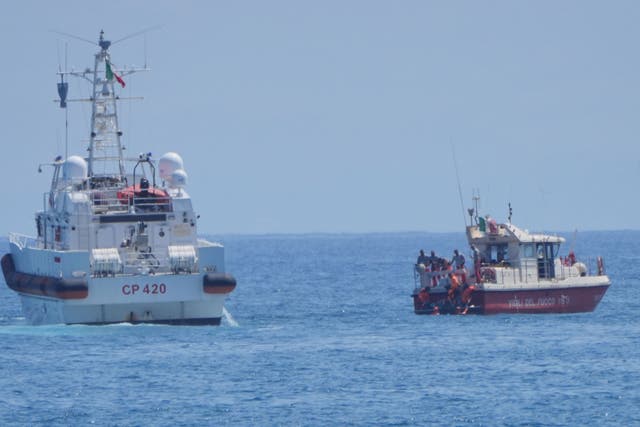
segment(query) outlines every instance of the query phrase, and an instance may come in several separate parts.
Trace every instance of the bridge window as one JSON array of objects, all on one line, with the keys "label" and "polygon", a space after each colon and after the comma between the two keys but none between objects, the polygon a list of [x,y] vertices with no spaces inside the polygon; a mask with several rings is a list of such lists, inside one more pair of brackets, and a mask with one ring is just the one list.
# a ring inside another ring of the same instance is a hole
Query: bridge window
[{"label": "bridge window", "polygon": [[521,244],[523,251],[523,257],[526,258],[532,258],[534,257],[535,249],[533,244],[523,244],[522,246]]}]

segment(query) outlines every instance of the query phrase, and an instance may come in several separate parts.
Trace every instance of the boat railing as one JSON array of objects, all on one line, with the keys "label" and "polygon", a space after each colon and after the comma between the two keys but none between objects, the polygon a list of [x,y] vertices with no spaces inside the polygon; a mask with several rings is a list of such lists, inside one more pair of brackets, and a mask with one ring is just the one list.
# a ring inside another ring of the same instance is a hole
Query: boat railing
[{"label": "boat railing", "polygon": [[125,254],[123,261],[123,273],[128,274],[137,274],[146,270],[151,273],[191,273],[199,269],[197,261],[188,267],[182,268],[178,268],[171,260],[167,254],[140,252],[130,252]]},{"label": "boat railing", "polygon": [[22,249],[29,247],[38,247],[38,239],[32,236],[16,233],[11,232],[9,235],[9,242],[17,246]]},{"label": "boat railing", "polygon": [[108,271],[103,270],[99,271],[93,271],[92,275],[96,277],[147,274],[177,274],[184,273],[188,274],[199,271],[197,263],[186,269],[178,269],[171,262],[168,256],[155,253],[134,252],[124,254],[120,269],[111,269]]},{"label": "boat railing", "polygon": [[448,270],[431,271],[425,270],[423,265],[414,265],[414,286],[416,290],[423,287],[435,287],[440,286],[443,279],[446,279],[449,273],[452,273],[460,276],[460,275],[464,274],[468,276],[468,272]]},{"label": "boat railing", "polygon": [[92,203],[92,209],[95,214],[100,214],[114,212],[127,212],[131,210],[138,212],[170,212],[172,209],[171,199],[169,196],[165,197],[134,197],[129,199],[118,197],[117,191],[91,191],[90,196]]},{"label": "boat railing", "polygon": [[117,196],[117,191],[91,191],[90,196],[93,213],[100,214],[110,212],[128,212],[128,207],[126,203],[123,204]]},{"label": "boat railing", "polygon": [[418,270],[418,265],[416,264],[413,269],[414,287],[415,291],[416,290],[422,287],[420,285],[421,279],[421,275],[419,271]]},{"label": "boat railing", "polygon": [[605,275],[606,271],[604,265],[603,257],[588,257],[583,259],[579,259],[574,265],[568,265],[560,259],[560,274],[558,274],[558,269],[556,269],[556,276],[562,278],[566,278],[584,276],[598,276]]},{"label": "boat railing", "polygon": [[605,275],[604,265],[599,256],[598,258],[587,258],[571,266],[561,262],[554,262],[552,271],[549,264],[544,263],[544,276],[541,276],[538,263],[532,263],[522,262],[520,267],[500,266],[502,268],[493,268],[489,267],[494,273],[495,280],[488,280],[494,283],[511,284],[538,282],[541,280],[564,280],[572,278],[587,276],[601,275]]},{"label": "boat railing", "polygon": [[[521,260],[520,266],[513,266],[506,263],[481,265],[480,276],[483,283],[508,284],[516,285],[521,284],[537,283],[543,280],[554,280],[558,281],[585,276],[599,276],[607,274],[602,257],[589,257],[571,265],[567,265],[558,258],[553,264],[553,271],[548,263],[544,265],[544,270],[541,274],[540,267],[536,260]],[[440,285],[440,281],[450,273],[462,274],[454,271],[430,271],[419,265],[414,265],[414,285],[416,290],[422,287],[435,287]],[[467,280],[473,280],[475,275],[472,269],[465,272]]]},{"label": "boat railing", "polygon": [[145,270],[152,273],[165,271],[169,271],[169,265],[168,258],[162,255],[153,253],[132,252],[126,254],[123,260],[123,271],[125,274],[130,273],[138,273]]}]

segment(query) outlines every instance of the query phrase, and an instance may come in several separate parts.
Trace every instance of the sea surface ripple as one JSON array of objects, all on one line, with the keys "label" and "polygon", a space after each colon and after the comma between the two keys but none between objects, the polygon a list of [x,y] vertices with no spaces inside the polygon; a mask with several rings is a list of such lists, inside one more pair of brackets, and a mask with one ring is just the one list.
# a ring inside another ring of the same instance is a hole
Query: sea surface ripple
[{"label": "sea surface ripple", "polygon": [[[226,245],[228,270],[237,277],[238,286],[226,303],[228,314],[219,328],[139,325],[87,326],[29,326],[22,316],[18,296],[0,283],[0,425],[147,425],[170,426],[217,425],[353,425],[562,426],[568,425],[621,426],[640,425],[640,231],[579,232],[574,247],[579,259],[603,255],[612,286],[594,313],[556,315],[414,316],[410,294],[413,287],[412,265],[420,248],[449,256],[456,247],[468,252],[462,233],[311,234],[307,235],[212,236]],[[566,233],[565,253],[573,240],[573,233]],[[0,242],[6,252],[6,238]]]}]

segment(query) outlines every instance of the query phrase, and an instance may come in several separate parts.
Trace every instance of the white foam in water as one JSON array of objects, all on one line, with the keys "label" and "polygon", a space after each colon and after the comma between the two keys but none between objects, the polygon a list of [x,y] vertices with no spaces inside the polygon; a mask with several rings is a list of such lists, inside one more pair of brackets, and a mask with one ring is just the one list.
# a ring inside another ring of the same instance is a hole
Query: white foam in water
[{"label": "white foam in water", "polygon": [[226,323],[233,327],[238,327],[239,325],[238,323],[227,310],[224,306],[223,309],[223,313]]}]

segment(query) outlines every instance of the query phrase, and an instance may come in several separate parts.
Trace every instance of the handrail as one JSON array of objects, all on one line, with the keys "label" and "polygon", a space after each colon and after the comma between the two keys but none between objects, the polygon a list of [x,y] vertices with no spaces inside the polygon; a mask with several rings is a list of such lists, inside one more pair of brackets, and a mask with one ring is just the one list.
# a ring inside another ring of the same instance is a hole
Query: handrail
[{"label": "handrail", "polygon": [[[143,212],[151,211],[168,212],[172,211],[172,204],[171,197],[167,195],[162,197],[154,196],[145,197],[137,196],[132,197],[128,204],[126,199],[119,198],[117,193],[124,188],[98,188],[96,189],[74,191],[74,193],[81,193],[87,195],[90,202],[91,210],[93,214],[100,214],[110,212],[127,212],[131,209]],[[52,201],[48,205],[47,201],[52,193],[47,191],[44,195],[44,207],[43,211],[46,213],[53,210],[54,207]]]},{"label": "handrail", "polygon": [[136,211],[146,212],[150,211],[165,212],[169,212],[173,209],[170,196],[162,197],[154,197],[156,196],[145,197],[135,196],[128,201],[121,199],[116,195],[96,192],[92,192],[91,195],[92,206],[94,213],[115,212],[127,212],[132,208]]},{"label": "handrail", "polygon": [[14,244],[22,249],[29,247],[37,247],[37,240],[35,237],[22,234],[13,232],[9,232],[9,242]]},{"label": "handrail", "polygon": [[[521,283],[527,284],[531,281],[536,282],[543,280],[561,281],[566,279],[584,276],[595,276],[606,275],[604,264],[602,257],[588,257],[580,260],[572,266],[566,265],[559,257],[553,260],[553,264],[554,277],[550,278],[541,278],[539,275],[539,267],[535,259],[528,263],[526,259],[517,267],[506,265],[488,265],[481,267],[484,269],[490,269],[494,271],[493,276],[497,275],[494,280],[493,278],[488,282],[500,284],[505,284],[512,281],[514,285]],[[450,273],[457,273],[453,270],[433,271],[421,270],[418,265],[414,265],[414,284],[417,290],[418,285],[424,286],[427,282],[431,287],[434,278],[438,278],[438,283],[440,278],[445,277]],[[545,273],[551,270],[551,263],[545,266]],[[467,271],[467,277],[473,279],[473,275]]]}]

